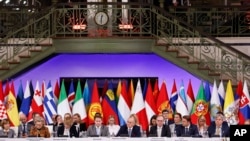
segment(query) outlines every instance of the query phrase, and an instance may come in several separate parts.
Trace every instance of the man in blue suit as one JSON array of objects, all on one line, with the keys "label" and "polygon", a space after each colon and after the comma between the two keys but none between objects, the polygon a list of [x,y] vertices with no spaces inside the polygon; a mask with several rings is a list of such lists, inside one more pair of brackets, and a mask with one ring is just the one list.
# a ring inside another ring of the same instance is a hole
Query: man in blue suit
[{"label": "man in blue suit", "polygon": [[191,123],[191,117],[188,115],[184,115],[182,119],[182,126],[180,126],[177,128],[176,129],[176,133],[178,137],[181,136],[189,137],[198,136],[199,134],[197,126]]},{"label": "man in blue suit", "polygon": [[214,123],[216,124],[212,124],[208,127],[208,131],[209,137],[229,137],[230,135],[230,131],[229,133],[230,129],[229,126],[227,124],[223,124],[224,118],[225,117],[221,114],[216,114],[215,121]]},{"label": "man in blue suit", "polygon": [[118,138],[120,136],[135,137],[141,137],[140,126],[139,126],[135,124],[135,120],[134,116],[130,116],[127,121],[127,124],[124,125],[120,127],[120,128],[117,134]]}]

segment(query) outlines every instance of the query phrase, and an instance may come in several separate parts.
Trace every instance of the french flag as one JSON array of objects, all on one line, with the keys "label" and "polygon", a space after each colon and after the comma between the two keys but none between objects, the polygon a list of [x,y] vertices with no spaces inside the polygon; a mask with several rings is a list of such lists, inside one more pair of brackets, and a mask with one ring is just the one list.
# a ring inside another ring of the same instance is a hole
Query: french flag
[{"label": "french flag", "polygon": [[240,97],[239,106],[239,110],[238,114],[239,118],[239,124],[244,124],[244,122],[246,119],[250,119],[250,104],[249,104],[250,102],[249,93],[246,80],[244,82],[243,91],[242,95]]}]

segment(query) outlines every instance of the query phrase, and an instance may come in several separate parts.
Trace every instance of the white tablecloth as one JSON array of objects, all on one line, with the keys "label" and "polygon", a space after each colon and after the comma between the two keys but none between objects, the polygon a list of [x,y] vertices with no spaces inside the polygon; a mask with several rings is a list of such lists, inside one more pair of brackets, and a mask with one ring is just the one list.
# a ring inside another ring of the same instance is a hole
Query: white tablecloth
[{"label": "white tablecloth", "polygon": [[176,137],[168,138],[155,137],[151,138],[135,138],[117,137],[112,137],[108,138],[102,137],[93,137],[91,138],[7,138],[0,138],[0,141],[17,141],[15,140],[22,141],[229,141],[229,138],[187,138],[179,137],[181,138]]}]

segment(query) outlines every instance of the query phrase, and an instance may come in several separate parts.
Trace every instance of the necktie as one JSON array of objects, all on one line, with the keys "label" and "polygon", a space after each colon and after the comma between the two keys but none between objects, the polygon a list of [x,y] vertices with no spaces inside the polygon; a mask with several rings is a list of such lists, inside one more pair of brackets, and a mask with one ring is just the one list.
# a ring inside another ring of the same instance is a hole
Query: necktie
[{"label": "necktie", "polygon": [[131,137],[132,129],[130,128],[129,127],[128,132],[129,137]]},{"label": "necktie", "polygon": [[26,132],[26,127],[24,123],[23,125],[23,134],[27,133]]},{"label": "necktie", "polygon": [[190,134],[187,132],[189,132],[187,127],[186,129],[185,127],[185,134],[188,135]]},{"label": "necktie", "polygon": [[168,120],[165,120],[165,125],[168,125]]}]

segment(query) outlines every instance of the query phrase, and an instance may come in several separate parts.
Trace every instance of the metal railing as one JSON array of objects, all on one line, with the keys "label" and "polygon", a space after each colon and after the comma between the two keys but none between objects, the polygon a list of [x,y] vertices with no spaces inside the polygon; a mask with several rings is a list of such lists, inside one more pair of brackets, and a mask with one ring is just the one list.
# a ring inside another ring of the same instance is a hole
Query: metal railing
[{"label": "metal railing", "polygon": [[[145,4],[145,5],[134,3],[109,3],[108,5],[103,3],[76,3],[71,5],[63,4],[58,4],[56,5],[48,11],[43,11],[39,13],[40,16],[29,19],[27,23],[21,28],[9,31],[7,35],[2,39],[0,39],[0,46],[2,50],[2,55],[0,55],[0,66],[7,61],[20,54],[21,48],[37,47],[45,40],[49,38],[66,38],[70,37],[79,38],[84,38],[88,37],[93,38],[112,38],[116,37],[129,38],[140,38],[149,37],[154,38],[158,41],[162,41],[168,48],[168,50],[178,50],[181,54],[189,56],[189,61],[199,62],[199,68],[209,68],[211,73],[218,73],[221,79],[230,79],[234,82],[241,80],[250,80],[250,61],[249,56],[243,54],[234,49],[213,37],[206,31],[196,26],[192,26],[188,20],[184,21],[182,17],[165,11],[157,7]],[[99,11],[107,12],[109,20],[105,25],[97,25],[95,18],[95,14]],[[132,25],[133,29],[121,29],[119,25]],[[10,55],[9,48],[7,47],[12,47],[15,53]],[[82,25],[86,25],[86,28],[81,28],[75,29],[76,24],[79,27],[85,27]],[[248,30],[245,25],[245,30]],[[24,38],[25,40],[21,42]]]}]

